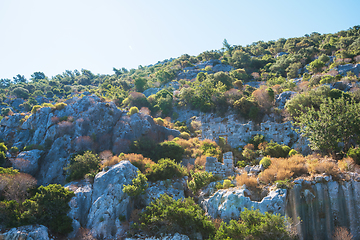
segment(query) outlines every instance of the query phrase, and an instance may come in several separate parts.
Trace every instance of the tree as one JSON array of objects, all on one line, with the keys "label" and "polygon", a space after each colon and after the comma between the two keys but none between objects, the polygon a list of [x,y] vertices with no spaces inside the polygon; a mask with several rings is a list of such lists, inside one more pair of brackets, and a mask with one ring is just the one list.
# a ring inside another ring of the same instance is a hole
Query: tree
[{"label": "tree", "polygon": [[100,160],[98,156],[87,150],[84,154],[80,154],[71,159],[70,164],[64,169],[68,171],[68,174],[67,181],[78,180],[84,178],[85,175],[93,171],[97,172],[99,170],[99,166]]},{"label": "tree", "polygon": [[144,78],[139,77],[135,79],[134,82],[135,86],[137,91],[142,92],[144,91],[144,88],[147,83],[147,80]]},{"label": "tree", "polygon": [[13,80],[15,84],[22,83],[26,83],[27,81],[25,77],[24,76],[24,75],[17,74],[14,78],[13,76]]},{"label": "tree", "polygon": [[325,153],[332,154],[339,152],[341,148],[339,143],[343,143],[343,151],[346,152],[350,147],[352,141],[356,141],[359,139],[360,129],[360,103],[356,103],[353,99],[349,100],[344,97],[337,99],[328,98],[320,105],[320,109],[316,110],[312,107],[301,113],[299,117],[296,117],[296,125],[300,126],[299,132],[304,134],[308,139],[310,143],[310,147],[314,150],[319,150]]},{"label": "tree", "polygon": [[306,68],[310,71],[315,72],[319,72],[325,65],[325,63],[318,59],[315,60],[309,64]]},{"label": "tree", "polygon": [[20,87],[15,88],[12,92],[17,98],[22,98],[27,99],[29,96],[29,91],[27,89]]},{"label": "tree", "polygon": [[45,79],[46,76],[45,75],[43,72],[34,72],[31,76],[33,80],[38,80]]}]

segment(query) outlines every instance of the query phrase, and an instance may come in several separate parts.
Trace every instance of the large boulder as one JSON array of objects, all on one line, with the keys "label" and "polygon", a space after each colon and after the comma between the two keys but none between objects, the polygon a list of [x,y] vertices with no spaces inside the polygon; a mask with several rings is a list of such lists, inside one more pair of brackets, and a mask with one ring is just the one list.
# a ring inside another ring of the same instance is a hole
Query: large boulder
[{"label": "large boulder", "polygon": [[114,239],[114,237],[119,235],[123,232],[123,227],[120,219],[124,217],[128,220],[133,209],[133,203],[130,197],[122,191],[123,185],[130,184],[137,175],[137,168],[132,165],[129,161],[123,161],[118,164],[111,167],[108,171],[97,174],[94,180],[92,196],[92,204],[89,210],[86,227],[90,229],[93,236],[100,238]]},{"label": "large boulder", "polygon": [[0,239],[3,240],[49,240],[48,228],[42,225],[28,225],[26,226],[22,226],[17,228],[13,228],[3,233],[0,233]]}]

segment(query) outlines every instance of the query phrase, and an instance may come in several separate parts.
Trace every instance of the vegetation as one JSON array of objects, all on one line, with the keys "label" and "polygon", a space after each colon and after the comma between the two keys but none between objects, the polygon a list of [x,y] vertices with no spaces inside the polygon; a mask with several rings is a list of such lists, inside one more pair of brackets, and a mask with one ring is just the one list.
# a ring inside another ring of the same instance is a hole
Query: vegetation
[{"label": "vegetation", "polygon": [[97,155],[89,151],[84,152],[86,153],[75,155],[70,161],[70,163],[65,169],[67,172],[67,176],[66,180],[69,182],[75,180],[79,180],[84,178],[86,174],[90,174],[93,172],[97,173],[99,170],[100,159]]},{"label": "vegetation", "polygon": [[123,192],[128,194],[128,195],[132,197],[136,197],[142,194],[144,194],[148,186],[147,181],[148,180],[144,174],[142,174],[138,169],[137,173],[137,177],[132,180],[132,184],[126,185],[123,186]]}]

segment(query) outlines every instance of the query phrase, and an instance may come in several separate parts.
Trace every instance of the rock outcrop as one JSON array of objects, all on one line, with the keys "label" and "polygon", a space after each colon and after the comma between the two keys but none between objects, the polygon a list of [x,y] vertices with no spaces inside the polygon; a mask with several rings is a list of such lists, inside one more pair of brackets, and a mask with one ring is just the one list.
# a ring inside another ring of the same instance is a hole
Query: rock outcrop
[{"label": "rock outcrop", "polygon": [[[113,239],[122,235],[124,230],[124,226],[120,220],[125,219],[129,220],[132,211],[134,207],[134,200],[122,191],[123,185],[130,184],[137,175],[137,168],[132,165],[129,161],[125,160],[113,166],[107,171],[100,172],[96,176],[93,184],[87,181],[72,182],[66,185],[70,190],[74,191],[75,195],[69,203],[71,210],[68,215],[73,219],[73,224],[74,230],[68,237],[75,237],[80,227],[88,228],[94,237],[105,239]],[[140,197],[142,203],[148,205],[152,201],[160,197],[161,194],[167,194],[175,199],[185,198],[186,178],[176,180],[169,180],[150,183],[146,193]]]},{"label": "rock outcrop", "polygon": [[249,196],[251,192],[245,188],[234,188],[230,189],[225,189],[219,190],[213,195],[201,201],[201,205],[206,212],[213,218],[220,218],[228,222],[231,219],[238,219],[241,213],[245,208],[249,209],[254,208],[254,210],[259,209],[261,213],[269,212],[274,214],[279,213],[283,215],[285,214],[285,209],[286,197],[287,189],[277,189],[271,192],[264,198],[260,202],[256,201],[252,201]]},{"label": "rock outcrop", "polygon": [[49,240],[48,228],[42,225],[28,225],[26,226],[22,226],[17,228],[13,228],[3,233],[0,233],[0,239],[3,240]]},{"label": "rock outcrop", "polygon": [[[46,151],[35,154],[35,152],[27,153],[20,152],[18,158],[27,159],[31,163],[26,169],[29,173],[34,174],[37,179],[39,184],[46,185],[52,183],[64,183],[65,177],[63,169],[69,162],[69,157],[74,153],[86,150],[96,150],[98,151],[109,150],[117,154],[127,151],[131,141],[136,140],[144,135],[157,141],[162,141],[171,136],[175,137],[179,135],[179,131],[166,128],[162,126],[155,124],[151,116],[138,113],[128,116],[126,111],[119,110],[114,103],[104,101],[95,95],[81,97],[75,97],[66,101],[67,106],[63,108],[57,108],[43,107],[26,119],[24,114],[16,114],[4,118],[1,122],[0,138],[7,142],[13,143],[20,151],[26,146],[33,145],[40,145],[44,147]],[[35,155],[40,157],[36,160]],[[14,167],[17,166],[15,160]]]}]

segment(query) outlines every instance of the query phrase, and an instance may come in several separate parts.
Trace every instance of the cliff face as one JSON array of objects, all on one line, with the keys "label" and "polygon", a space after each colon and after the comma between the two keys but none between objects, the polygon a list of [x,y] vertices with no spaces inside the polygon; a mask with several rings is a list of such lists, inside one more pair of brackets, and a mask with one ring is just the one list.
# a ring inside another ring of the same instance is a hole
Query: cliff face
[{"label": "cliff face", "polygon": [[[345,182],[337,182],[335,181],[312,183],[306,181],[301,184],[295,184],[294,188],[289,191],[286,209],[287,215],[291,217],[297,225],[297,229],[300,235],[300,239],[317,239],[321,240],[332,239],[332,234],[336,227],[342,226],[348,228],[355,239],[360,239],[360,220],[359,216],[360,212],[360,182],[352,180]],[[296,218],[300,217],[301,222]]]},{"label": "cliff face", "polygon": [[[143,136],[147,136],[157,141],[162,141],[166,139],[171,135],[175,137],[179,135],[179,131],[165,128],[154,123],[152,117],[138,113],[128,116],[126,111],[119,110],[113,102],[105,102],[95,95],[79,98],[75,97],[65,102],[67,105],[62,109],[56,109],[48,107],[41,108],[26,119],[24,114],[17,114],[4,118],[1,123],[0,139],[11,143],[19,149],[20,153],[17,158],[12,159],[13,166],[31,174],[37,178],[39,184],[46,185],[52,183],[64,183],[65,177],[63,169],[69,162],[71,154],[86,150],[95,150],[97,151],[110,150],[116,154],[127,151],[131,141],[135,140]],[[36,150],[20,152],[25,147],[33,144],[42,146],[44,151],[33,152]]]}]

